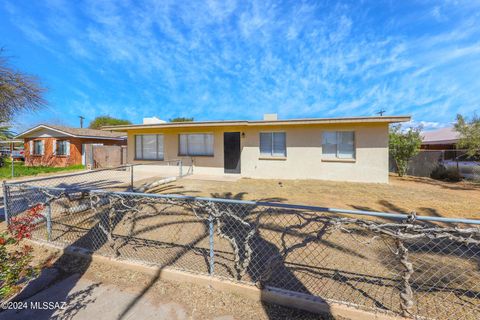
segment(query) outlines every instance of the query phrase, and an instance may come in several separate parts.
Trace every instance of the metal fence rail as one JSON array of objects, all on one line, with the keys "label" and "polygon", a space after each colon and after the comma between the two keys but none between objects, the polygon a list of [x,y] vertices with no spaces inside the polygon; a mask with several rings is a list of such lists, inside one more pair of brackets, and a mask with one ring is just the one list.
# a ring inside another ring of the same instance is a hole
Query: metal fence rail
[{"label": "metal fence rail", "polygon": [[6,207],[10,217],[26,214],[29,208],[41,205],[44,217],[37,222],[33,238],[64,246],[80,247],[99,254],[123,259],[140,261],[191,272],[204,274],[267,288],[287,290],[295,294],[307,295],[329,302],[338,302],[368,310],[421,318],[444,319],[480,319],[480,220],[455,219],[335,209],[274,203],[168,195],[159,195],[79,189],[49,188],[17,184],[5,184]]},{"label": "metal fence rail", "polygon": [[25,184],[42,187],[54,187],[70,189],[107,189],[120,191],[124,191],[130,188],[134,180],[134,170],[132,165],[123,165],[112,168],[105,168],[79,171],[54,175],[25,178],[12,182],[8,182],[11,184]]}]

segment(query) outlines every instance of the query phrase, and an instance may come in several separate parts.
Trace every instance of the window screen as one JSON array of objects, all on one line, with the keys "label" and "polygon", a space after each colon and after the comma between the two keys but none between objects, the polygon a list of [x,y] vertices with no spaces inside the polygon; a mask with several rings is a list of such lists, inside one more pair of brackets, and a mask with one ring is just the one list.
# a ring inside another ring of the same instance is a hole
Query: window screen
[{"label": "window screen", "polygon": [[260,135],[260,154],[263,156],[273,156],[286,157],[286,132],[261,132]]},{"label": "window screen", "polygon": [[43,141],[39,140],[35,141],[34,140],[33,149],[33,154],[36,155],[43,155]]},{"label": "window screen", "polygon": [[56,143],[56,155],[68,155],[67,148],[68,150],[68,141],[64,140],[57,140]]},{"label": "window screen", "polygon": [[322,153],[325,158],[354,159],[355,157],[355,135],[353,131],[324,131],[322,137]]},{"label": "window screen", "polygon": [[184,156],[214,156],[214,139],[213,134],[202,133],[200,134],[179,134],[179,155]]},{"label": "window screen", "polygon": [[142,160],[163,160],[164,156],[163,135],[159,134],[152,134],[148,135],[135,135],[135,159]]}]

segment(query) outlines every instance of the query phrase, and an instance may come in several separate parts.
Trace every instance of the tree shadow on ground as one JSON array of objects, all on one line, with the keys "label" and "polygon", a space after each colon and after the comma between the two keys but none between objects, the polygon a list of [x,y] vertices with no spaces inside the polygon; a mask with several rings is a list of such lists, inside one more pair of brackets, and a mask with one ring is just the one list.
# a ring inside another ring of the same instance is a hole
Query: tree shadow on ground
[{"label": "tree shadow on ground", "polygon": [[[226,215],[221,217],[220,224],[215,225],[216,229],[231,239],[238,247],[237,254],[216,248],[216,262],[215,267],[221,269],[223,261],[229,264],[222,268],[231,269],[230,277],[236,280],[243,280],[256,283],[262,289],[279,288],[309,295],[316,295],[298,275],[308,273],[319,278],[332,280],[349,288],[367,300],[372,301],[377,308],[388,309],[382,302],[361,287],[361,283],[375,284],[386,280],[373,277],[367,279],[367,275],[359,273],[350,273],[340,270],[325,270],[286,263],[286,255],[295,250],[298,243],[308,239],[348,256],[352,259],[364,259],[369,258],[356,252],[355,248],[341,245],[330,241],[325,237],[326,228],[315,226],[305,231],[301,228],[289,228],[302,222],[289,210],[272,210],[263,208],[261,213],[256,205],[247,206],[243,204],[240,211],[237,203],[223,204],[221,210],[235,213],[235,217]],[[118,206],[114,207],[114,215],[109,215],[109,210],[114,194],[104,194],[105,202],[99,201],[100,212],[95,213],[96,223],[81,230],[82,236],[71,243],[67,249],[86,248],[90,252],[81,262],[77,262],[68,254],[63,254],[53,266],[65,271],[57,280],[76,272],[81,277],[91,265],[91,254],[106,249],[121,254],[126,246],[158,248],[159,245],[167,248],[174,247],[174,254],[165,257],[153,278],[125,308],[119,318],[125,318],[133,308],[152,288],[161,278],[162,270],[166,267],[178,266],[178,262],[189,254],[198,253],[202,256],[204,266],[208,269],[209,263],[208,250],[200,244],[209,238],[209,228],[208,221],[200,219],[186,203],[154,202],[142,202],[141,206],[130,199],[116,199]],[[146,235],[151,231],[164,232],[174,224],[197,223],[200,228],[195,234],[189,234],[189,241],[180,245],[173,241],[169,243],[146,239]],[[287,318],[318,318],[319,316],[305,312],[264,303],[264,310],[270,319]],[[290,214],[293,218],[285,225],[266,222],[258,215],[262,213],[268,217]],[[235,194],[227,192],[211,194],[212,196],[234,200],[242,200],[247,193],[243,192]],[[59,296],[68,301],[75,282],[61,289]],[[127,236],[113,232],[127,220],[131,228]],[[162,221],[153,224],[150,219],[169,217],[181,217],[188,220]],[[278,240],[280,236],[291,237],[296,242],[279,244]],[[84,298],[76,307],[72,305],[72,310],[80,309],[90,302]],[[258,199],[263,202],[285,201],[281,198]],[[381,202],[385,207],[401,209],[388,202]],[[412,252],[422,251],[422,247],[412,247]],[[47,319],[54,314],[43,315],[37,319]],[[169,192],[173,189],[167,185],[162,191]],[[104,232],[108,229],[112,230],[112,238]],[[268,232],[276,233],[274,237],[267,236]],[[182,210],[177,210],[171,207],[180,206]],[[62,204],[63,208],[67,208],[69,204]],[[203,213],[204,208],[196,208]],[[145,210],[149,213],[136,212]],[[369,209],[362,206],[361,210]],[[55,221],[60,225],[62,221]],[[238,259],[238,264],[233,268]]]},{"label": "tree shadow on ground", "polygon": [[469,191],[480,190],[480,183],[469,181],[461,180],[463,181],[458,181],[440,180],[427,177],[406,176],[402,178],[398,178],[399,181],[413,182],[421,184],[425,184],[427,185],[440,187],[444,189],[454,190]]}]

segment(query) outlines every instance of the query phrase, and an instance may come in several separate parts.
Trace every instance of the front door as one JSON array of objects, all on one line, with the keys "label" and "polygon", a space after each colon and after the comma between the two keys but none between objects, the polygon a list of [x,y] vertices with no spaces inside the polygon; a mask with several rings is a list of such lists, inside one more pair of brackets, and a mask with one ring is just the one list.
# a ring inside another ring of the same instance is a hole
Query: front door
[{"label": "front door", "polygon": [[224,132],[224,173],[241,173],[240,164],[240,156],[241,152],[240,145],[240,132]]}]

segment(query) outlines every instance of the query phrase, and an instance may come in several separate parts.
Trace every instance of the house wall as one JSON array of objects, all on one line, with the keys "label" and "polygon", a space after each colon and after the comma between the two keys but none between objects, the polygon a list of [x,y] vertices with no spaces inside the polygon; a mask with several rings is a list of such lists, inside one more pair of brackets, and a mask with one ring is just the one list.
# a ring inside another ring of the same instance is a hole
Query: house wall
[{"label": "house wall", "polygon": [[[61,167],[82,164],[82,144],[99,143],[106,145],[123,145],[122,141],[114,140],[77,138],[56,136],[54,137],[43,134],[38,137],[30,137],[24,139],[25,157],[25,166],[48,166]],[[53,155],[53,148],[54,140],[66,140],[70,141],[70,155],[67,156]],[[30,148],[30,140],[43,140],[45,145],[44,155],[32,155]]]},{"label": "house wall", "polygon": [[[241,176],[251,178],[292,179],[317,179],[345,181],[388,183],[388,123],[364,123],[362,124],[328,125],[268,126],[217,127],[157,129],[137,129],[128,131],[128,162],[133,163],[153,163],[162,164],[162,161],[149,161],[135,160],[135,134],[164,134],[164,160],[182,159],[184,164],[188,165],[193,161],[195,173],[206,174],[224,174],[223,132],[242,132],[246,134],[241,139]],[[322,134],[323,130],[355,130],[356,148],[356,160],[331,160],[322,158]],[[214,133],[214,156],[206,157],[178,157],[178,134],[183,133],[195,133]],[[260,156],[259,143],[259,133],[266,131],[282,131],[286,132],[287,157],[283,158],[265,158]]]}]

